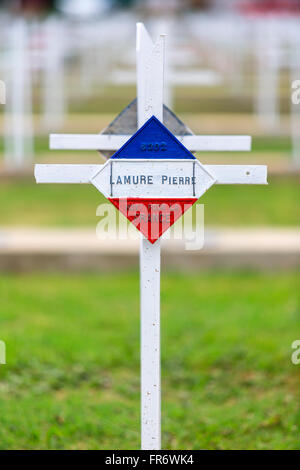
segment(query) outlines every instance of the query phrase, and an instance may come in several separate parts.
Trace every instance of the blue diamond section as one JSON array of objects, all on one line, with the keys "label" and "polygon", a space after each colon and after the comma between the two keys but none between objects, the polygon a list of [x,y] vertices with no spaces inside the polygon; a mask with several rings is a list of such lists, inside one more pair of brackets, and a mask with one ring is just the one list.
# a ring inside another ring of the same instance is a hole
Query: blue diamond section
[{"label": "blue diamond section", "polygon": [[194,155],[154,116],[152,116],[110,159],[191,159],[195,159]]}]

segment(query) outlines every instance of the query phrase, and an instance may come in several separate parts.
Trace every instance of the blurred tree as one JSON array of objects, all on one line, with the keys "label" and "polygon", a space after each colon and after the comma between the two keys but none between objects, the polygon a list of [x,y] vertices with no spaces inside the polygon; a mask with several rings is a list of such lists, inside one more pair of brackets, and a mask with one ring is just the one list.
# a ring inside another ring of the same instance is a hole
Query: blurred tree
[{"label": "blurred tree", "polygon": [[165,1],[159,0],[137,0],[137,5],[140,7],[145,7],[148,11],[157,12],[155,13],[173,11],[182,12],[182,11],[196,8],[198,9],[202,9],[211,7],[215,2],[215,0],[163,0]]},{"label": "blurred tree", "polygon": [[137,3],[137,0],[110,0],[110,4],[111,3],[113,7],[127,8],[133,6]]},{"label": "blurred tree", "polygon": [[53,9],[55,1],[53,0],[1,0],[1,6],[3,6],[10,10],[18,12],[30,12],[28,13],[42,12],[48,10]]}]

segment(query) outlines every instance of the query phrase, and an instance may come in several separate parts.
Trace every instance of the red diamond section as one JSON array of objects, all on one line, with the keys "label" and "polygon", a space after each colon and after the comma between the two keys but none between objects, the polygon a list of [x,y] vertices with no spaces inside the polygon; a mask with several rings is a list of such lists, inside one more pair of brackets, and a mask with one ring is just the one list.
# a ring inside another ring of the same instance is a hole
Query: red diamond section
[{"label": "red diamond section", "polygon": [[161,237],[163,233],[175,223],[197,200],[197,198],[184,198],[180,199],[166,198],[159,198],[155,199],[145,198],[109,198],[109,200],[138,230],[153,244]]}]

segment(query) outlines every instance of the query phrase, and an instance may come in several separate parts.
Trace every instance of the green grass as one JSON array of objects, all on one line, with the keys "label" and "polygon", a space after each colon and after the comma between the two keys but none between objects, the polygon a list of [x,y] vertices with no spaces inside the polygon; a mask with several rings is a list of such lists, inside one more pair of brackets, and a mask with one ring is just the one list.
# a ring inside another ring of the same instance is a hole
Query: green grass
[{"label": "green grass", "polygon": [[[89,185],[37,185],[32,181],[22,181],[8,182],[2,181],[0,187],[0,222],[2,226],[8,225],[69,226],[95,226],[99,220],[96,216],[96,209],[99,204],[105,201],[104,197],[93,187]],[[295,226],[299,225],[300,203],[299,178],[279,177],[269,177],[269,186],[216,186],[212,188],[200,199],[200,203],[205,204],[205,223],[211,225],[238,225],[242,226],[253,225]]]},{"label": "green grass", "polygon": [[[0,366],[0,449],[133,449],[139,447],[139,318],[138,273],[129,273],[121,275],[100,276],[94,275],[40,275],[0,277],[1,312],[0,317],[0,337],[7,344],[7,365]],[[191,275],[163,274],[162,281],[162,394],[163,449],[299,449],[300,416],[299,399],[300,366],[291,365],[291,343],[299,337],[299,300],[300,274],[259,275],[254,273]]]}]

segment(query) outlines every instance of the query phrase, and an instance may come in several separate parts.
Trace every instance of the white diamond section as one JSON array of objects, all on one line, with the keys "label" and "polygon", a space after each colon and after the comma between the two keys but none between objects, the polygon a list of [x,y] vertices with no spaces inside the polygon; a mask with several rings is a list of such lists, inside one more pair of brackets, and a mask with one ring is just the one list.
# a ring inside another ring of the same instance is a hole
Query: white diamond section
[{"label": "white diamond section", "polygon": [[127,159],[114,160],[110,160],[91,178],[91,182],[102,194],[108,198],[127,198],[131,197],[152,198],[189,198],[193,197],[198,198],[202,196],[216,181],[216,180],[203,166],[198,160],[159,159]]}]

